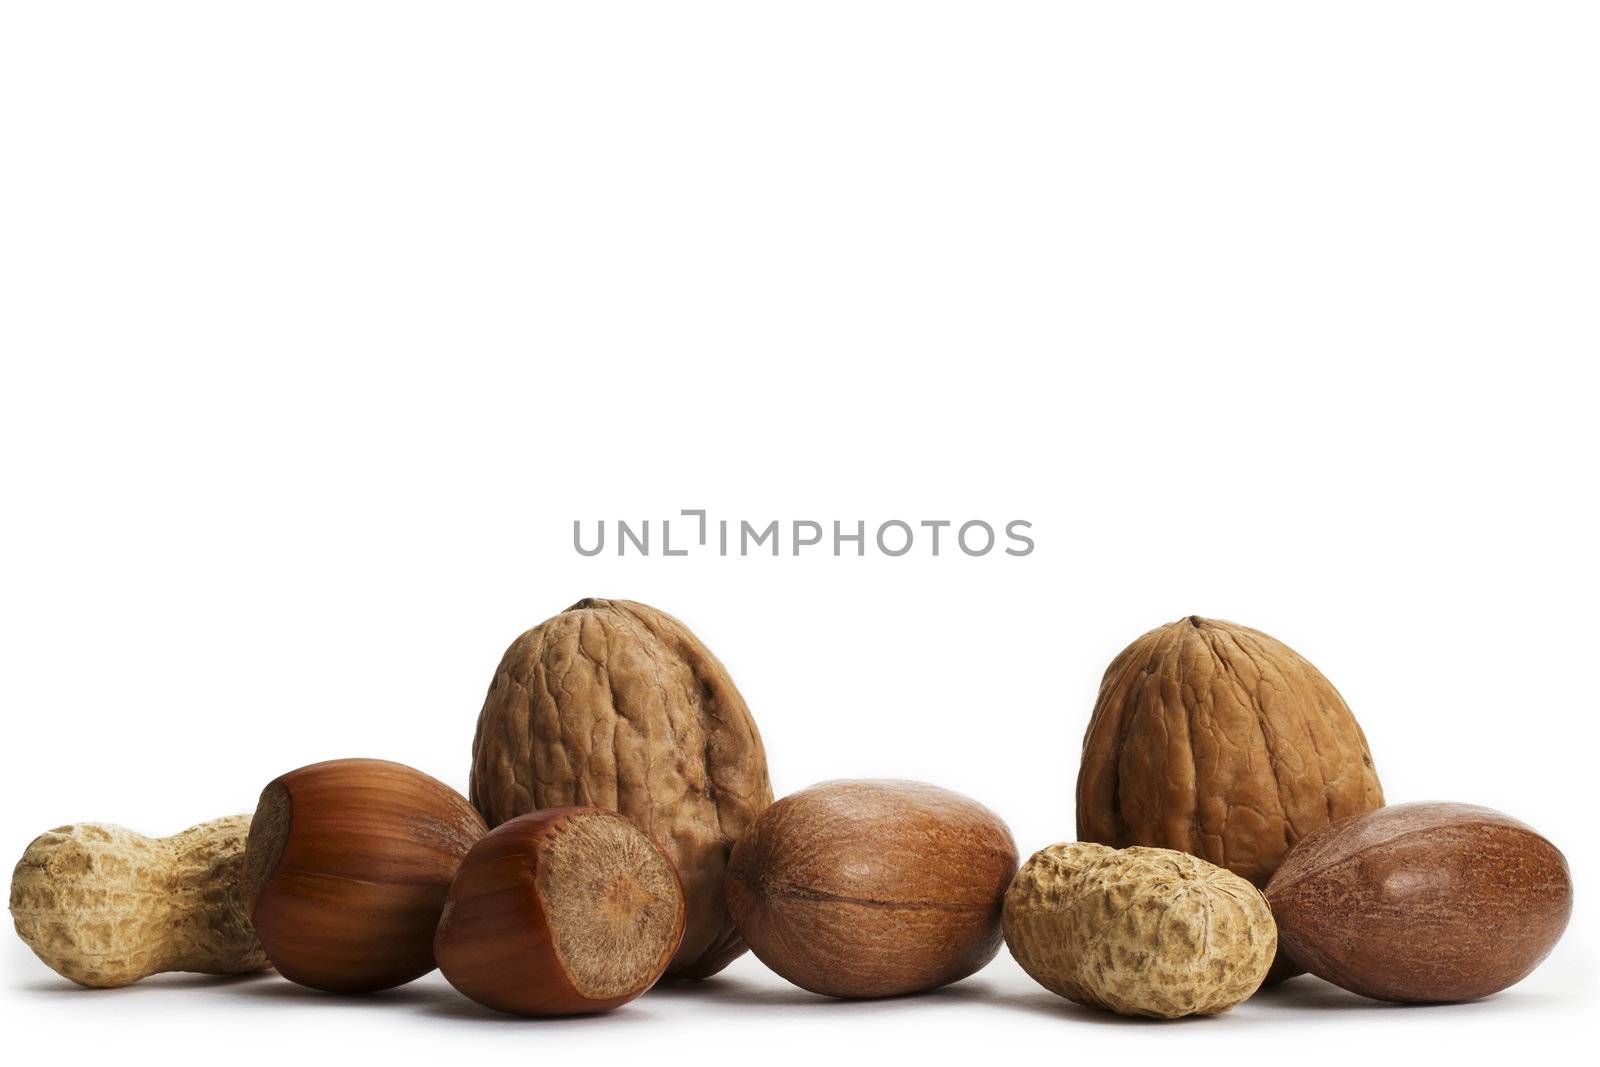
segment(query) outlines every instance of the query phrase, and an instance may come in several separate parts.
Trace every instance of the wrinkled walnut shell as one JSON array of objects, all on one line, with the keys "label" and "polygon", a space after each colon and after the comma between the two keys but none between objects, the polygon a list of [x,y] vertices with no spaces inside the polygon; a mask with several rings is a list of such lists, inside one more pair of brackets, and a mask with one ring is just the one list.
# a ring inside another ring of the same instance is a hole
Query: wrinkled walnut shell
[{"label": "wrinkled walnut shell", "polygon": [[505,653],[486,696],[474,741],[470,796],[491,827],[535,809],[570,806],[602,807],[621,812],[661,845],[681,876],[687,911],[686,934],[666,976],[693,979],[715,974],[745,950],[724,904],[724,874],[730,848],[773,800],[764,751],[747,706],[722,664],[680,621],[645,605],[623,600],[586,599],[525,633]]},{"label": "wrinkled walnut shell", "polygon": [[[1138,845],[1182,850],[1224,867],[1262,889],[1298,839],[1338,819],[1383,806],[1383,794],[1363,732],[1337,690],[1311,663],[1268,635],[1237,624],[1191,616],[1146,633],[1124,650],[1107,669],[1085,739],[1077,789],[1077,836],[1119,848]],[[1285,958],[1274,970],[1273,981],[1296,972]]]}]

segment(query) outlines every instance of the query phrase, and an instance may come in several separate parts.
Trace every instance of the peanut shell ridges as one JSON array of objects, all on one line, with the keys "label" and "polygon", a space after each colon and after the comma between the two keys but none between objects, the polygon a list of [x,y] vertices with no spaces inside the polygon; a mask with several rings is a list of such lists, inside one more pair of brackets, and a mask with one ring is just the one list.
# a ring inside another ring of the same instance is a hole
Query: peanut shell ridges
[{"label": "peanut shell ridges", "polygon": [[232,975],[263,969],[269,965],[238,895],[249,815],[240,815],[201,824],[168,838],[149,838],[116,825],[87,823],[61,827],[36,837],[15,867],[9,904],[18,934],[48,966],[78,984],[94,987],[119,987],[168,970]]},{"label": "peanut shell ridges", "polygon": [[1262,983],[1276,951],[1276,930],[1264,896],[1248,882],[1195,856],[1171,850],[1134,847],[1118,851],[1097,844],[1069,843],[1040,850],[1022,867],[1007,893],[1004,908],[1004,937],[1018,963],[1046,988],[1077,1003],[1129,1015],[1168,1018],[1222,1012],[1250,996]]}]

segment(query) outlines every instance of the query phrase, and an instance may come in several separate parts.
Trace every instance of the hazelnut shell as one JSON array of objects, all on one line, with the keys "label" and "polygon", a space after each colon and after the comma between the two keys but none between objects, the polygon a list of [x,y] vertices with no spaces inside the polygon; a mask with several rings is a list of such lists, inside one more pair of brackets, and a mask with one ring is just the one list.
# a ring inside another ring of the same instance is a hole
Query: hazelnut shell
[{"label": "hazelnut shell", "polygon": [[273,965],[290,981],[329,992],[369,992],[404,984],[434,969],[433,936],[455,870],[474,842],[487,831],[480,816],[462,796],[435,779],[406,765],[374,759],[340,759],[307,766],[278,777],[264,789],[250,828],[242,888],[257,936]]},{"label": "hazelnut shell", "polygon": [[668,858],[655,843],[619,814],[603,809],[570,807],[541,810],[503,823],[475,845],[464,860],[452,886],[436,936],[435,953],[445,977],[462,993],[487,1007],[514,1014],[543,1016],[604,1012],[626,1003],[649,989],[663,974],[683,938],[685,909],[682,888]]}]

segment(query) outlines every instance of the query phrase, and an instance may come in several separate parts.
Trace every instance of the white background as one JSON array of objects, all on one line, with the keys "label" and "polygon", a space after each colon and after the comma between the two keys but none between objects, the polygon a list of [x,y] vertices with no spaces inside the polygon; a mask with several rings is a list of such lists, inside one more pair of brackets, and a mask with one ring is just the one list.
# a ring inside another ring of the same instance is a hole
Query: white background
[{"label": "white background", "polygon": [[[71,988],[9,938],[0,952],[0,1020],[15,1061],[196,1061],[529,1062],[545,1054],[596,1062],[992,1061],[1015,1055],[1223,1060],[1522,1057],[1575,1040],[1595,998],[1596,518],[1595,497],[1600,14],[1582,3],[931,3],[231,4],[5,4],[0,30],[0,427],[4,779],[0,851],[64,821],[109,820],[157,834],[251,807],[262,783],[292,766],[348,754],[404,760],[465,788],[473,722],[494,665],[515,634],[587,594],[639,598],[684,618],[728,664],[761,724],[779,793],[841,775],[918,777],[975,795],[1007,818],[1024,853],[1072,835],[1077,749],[1104,664],[1143,630],[1191,612],[1234,619],[1280,636],[1331,676],[1365,725],[1389,798],[1477,801],[1522,817],[1567,850],[1579,891],[1573,927],[1544,968],[1515,989],[1475,1006],[1379,1007],[1306,977],[1219,1018],[1153,1026],[1082,1011],[1036,988],[1008,958],[941,994],[880,1003],[830,1003],[792,989],[748,956],[707,986],[658,991],[605,1019],[531,1024],[481,1013],[435,977],[369,1000],[333,1000],[281,982],[163,979],[109,994]],[[1039,547],[1031,557],[580,558],[571,548],[572,520],[661,518],[697,506],[731,519],[1029,519]]]}]

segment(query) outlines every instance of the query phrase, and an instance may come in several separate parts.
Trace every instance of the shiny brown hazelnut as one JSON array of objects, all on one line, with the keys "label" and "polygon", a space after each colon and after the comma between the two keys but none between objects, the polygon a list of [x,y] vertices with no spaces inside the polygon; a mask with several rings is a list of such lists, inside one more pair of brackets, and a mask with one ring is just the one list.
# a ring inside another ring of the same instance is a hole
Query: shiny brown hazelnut
[{"label": "shiny brown hazelnut", "polygon": [[435,953],[444,976],[462,993],[487,1007],[520,1015],[568,1015],[609,1011],[639,996],[661,977],[685,936],[685,898],[674,867],[659,846],[624,817],[606,809],[568,807],[536,811],[501,824],[471,849],[456,875],[436,934]]},{"label": "shiny brown hazelnut", "polygon": [[273,965],[290,981],[331,992],[369,992],[404,984],[434,969],[433,936],[452,879],[463,856],[487,830],[482,819],[463,796],[426,774],[401,764],[371,759],[341,759],[310,765],[278,777],[264,789],[249,830],[242,890],[256,933]]}]

